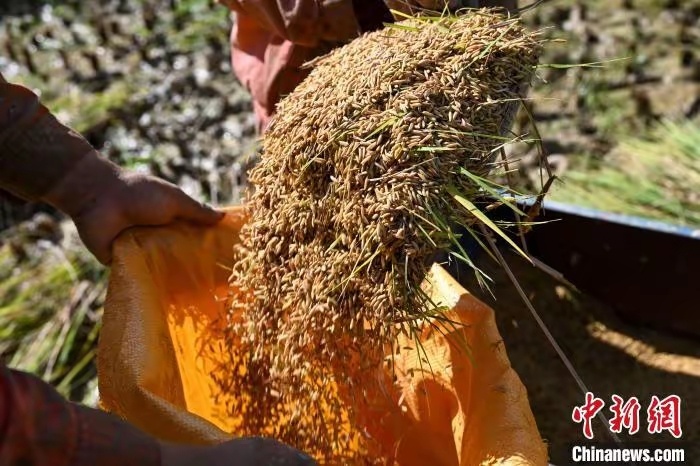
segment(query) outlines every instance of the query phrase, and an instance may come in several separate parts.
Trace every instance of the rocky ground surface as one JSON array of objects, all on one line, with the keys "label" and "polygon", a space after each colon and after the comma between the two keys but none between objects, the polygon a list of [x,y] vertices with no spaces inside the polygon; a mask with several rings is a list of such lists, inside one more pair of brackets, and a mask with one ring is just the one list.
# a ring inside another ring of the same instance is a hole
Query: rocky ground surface
[{"label": "rocky ground surface", "polygon": [[[120,164],[159,175],[182,186],[190,194],[220,205],[239,202],[256,137],[248,94],[231,75],[228,42],[231,19],[226,9],[207,0],[96,0],[91,2],[32,0],[0,3],[0,68],[7,79],[31,86],[60,118],[85,134],[106,155]],[[624,136],[641,135],[662,117],[700,119],[700,0],[617,0],[563,1],[548,2],[525,16],[532,27],[547,27],[550,37],[566,39],[565,43],[552,43],[543,58],[530,106],[557,174],[575,167],[602,164]],[[0,354],[10,365],[37,373],[72,398],[94,404],[96,397],[93,357],[104,295],[106,271],[82,250],[69,222],[50,208],[26,204],[0,192]],[[555,292],[556,284],[530,277],[522,270],[523,280],[548,298],[538,302],[558,337],[579,343],[591,356],[575,359],[591,385],[614,391],[610,367],[633,374],[620,390],[677,390],[685,395],[700,387],[700,355],[683,340],[617,324],[605,307],[585,300],[585,307],[569,305],[569,291]],[[569,383],[553,355],[551,362],[542,359],[544,338],[527,320],[525,312],[504,288],[502,298],[494,304],[512,361],[530,389],[533,406],[544,436],[555,446],[553,460],[565,465],[564,439],[576,439],[568,410],[579,401]],[[535,148],[522,143],[509,148],[512,158],[520,160],[519,185],[536,190],[538,177]],[[515,131],[533,131],[525,112],[521,112]],[[661,339],[665,350],[662,360],[646,354]],[[700,407],[689,403],[686,418],[700,419]],[[604,68],[567,65],[605,61]]]},{"label": "rocky ground surface", "polygon": [[248,95],[231,75],[228,42],[230,23],[227,9],[204,1],[128,1],[91,2],[23,3],[4,12],[0,29],[0,64],[6,76],[40,91],[43,100],[63,121],[79,130],[106,155],[121,164],[150,172],[175,182],[193,195],[218,203],[235,201],[234,187],[240,185],[241,164],[255,136]]}]

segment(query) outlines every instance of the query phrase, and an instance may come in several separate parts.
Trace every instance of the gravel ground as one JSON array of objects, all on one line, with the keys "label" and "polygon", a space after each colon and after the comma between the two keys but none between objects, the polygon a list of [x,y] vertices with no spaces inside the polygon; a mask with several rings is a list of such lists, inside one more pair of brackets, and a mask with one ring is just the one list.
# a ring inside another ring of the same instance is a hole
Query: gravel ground
[{"label": "gravel ground", "polygon": [[[7,79],[22,83],[40,91],[44,101],[63,121],[79,130],[108,157],[123,165],[149,172],[175,182],[192,195],[220,204],[239,202],[247,156],[252,154],[256,137],[249,96],[231,74],[228,38],[231,23],[227,9],[204,0],[187,2],[123,0],[117,1],[43,3],[39,2],[13,3],[0,12],[0,66]],[[6,210],[0,221],[0,227],[17,222]]]}]

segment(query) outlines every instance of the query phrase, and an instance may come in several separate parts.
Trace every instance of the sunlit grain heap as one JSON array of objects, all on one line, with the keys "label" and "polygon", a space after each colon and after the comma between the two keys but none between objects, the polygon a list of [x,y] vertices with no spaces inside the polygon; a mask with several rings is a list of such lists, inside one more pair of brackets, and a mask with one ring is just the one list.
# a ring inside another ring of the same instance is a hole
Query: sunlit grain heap
[{"label": "sunlit grain heap", "polygon": [[231,278],[232,287],[249,295],[241,320],[231,323],[231,337],[241,341],[231,369],[236,379],[227,389],[240,394],[240,405],[229,408],[246,414],[241,433],[272,435],[315,454],[326,464],[365,464],[379,459],[365,433],[344,424],[353,425],[370,383],[366,369],[380,367],[397,334],[439,321],[419,287],[436,254],[454,244],[451,226],[476,222],[477,217],[455,199],[455,194],[477,205],[478,181],[492,170],[497,152],[535,68],[541,45],[539,35],[525,31],[519,21],[484,10],[456,17],[413,19],[362,37],[319,61],[310,76],[279,106],[277,117],[266,135],[261,159],[249,178],[255,189],[249,200],[250,220],[241,234],[239,260]]}]

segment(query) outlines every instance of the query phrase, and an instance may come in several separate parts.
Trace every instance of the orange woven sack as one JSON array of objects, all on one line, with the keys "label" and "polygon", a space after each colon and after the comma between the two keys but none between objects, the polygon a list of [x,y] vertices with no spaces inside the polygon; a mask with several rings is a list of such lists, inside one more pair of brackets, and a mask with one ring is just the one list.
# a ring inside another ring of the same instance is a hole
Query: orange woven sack
[{"label": "orange woven sack", "polygon": [[[116,241],[98,355],[99,386],[103,408],[126,419],[146,432],[164,440],[195,444],[208,444],[223,441],[235,435],[236,416],[226,411],[226,397],[236,395],[222,393],[217,382],[218,371],[227,347],[214,329],[226,310],[227,282],[237,235],[245,219],[242,208],[230,208],[220,225],[208,228],[177,224],[166,227],[130,229]],[[432,372],[399,387],[400,407],[391,396],[371,401],[391,434],[382,438],[386,450],[395,452],[394,464],[405,466],[465,466],[487,464],[527,465],[547,465],[547,453],[529,405],[525,388],[511,367],[494,320],[494,311],[469,294],[437,263],[431,270],[432,294],[434,300],[450,307],[450,318],[461,323],[471,351],[468,355],[446,336],[434,335],[422,341]],[[415,358],[405,357],[395,362],[397,371],[416,371],[421,363]]]}]

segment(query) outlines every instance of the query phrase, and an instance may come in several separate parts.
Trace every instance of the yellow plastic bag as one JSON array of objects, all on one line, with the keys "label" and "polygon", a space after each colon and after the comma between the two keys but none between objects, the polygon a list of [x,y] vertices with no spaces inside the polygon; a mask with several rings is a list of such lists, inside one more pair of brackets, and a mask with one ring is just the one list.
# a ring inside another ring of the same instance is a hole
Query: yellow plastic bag
[{"label": "yellow plastic bag", "polygon": [[[219,226],[208,228],[179,224],[166,227],[131,229],[117,239],[98,353],[99,386],[103,408],[124,418],[148,433],[165,440],[197,444],[216,443],[230,438],[236,420],[225,408],[225,396],[217,390],[216,371],[226,347],[212,330],[226,310],[223,300],[228,291],[227,282],[234,244],[245,218],[241,208],[231,208]],[[509,362],[491,309],[468,293],[440,265],[434,265],[431,272],[433,299],[451,307],[451,319],[466,324],[463,331],[471,348],[471,358],[440,334],[423,341],[434,374],[401,388],[402,410],[389,397],[371,401],[381,414],[383,424],[391,426],[389,435],[383,438],[384,448],[395,453],[395,463],[404,466],[464,466],[484,464],[547,465],[547,454],[529,405],[525,388]],[[417,370],[420,364],[416,357],[396,360],[397,371]]]}]

